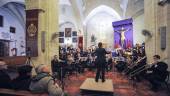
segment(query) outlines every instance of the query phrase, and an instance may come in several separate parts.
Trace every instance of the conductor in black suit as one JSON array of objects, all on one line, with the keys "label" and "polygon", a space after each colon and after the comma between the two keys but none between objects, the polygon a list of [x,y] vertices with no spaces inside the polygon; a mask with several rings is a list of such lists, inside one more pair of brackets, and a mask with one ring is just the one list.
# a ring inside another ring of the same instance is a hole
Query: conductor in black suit
[{"label": "conductor in black suit", "polygon": [[105,75],[106,63],[106,59],[105,55],[108,54],[109,54],[109,52],[105,52],[107,51],[103,48],[102,47],[102,43],[100,43],[102,42],[98,43],[98,47],[95,52],[96,56],[97,56],[96,61],[96,67],[97,69],[95,81],[98,82],[100,76],[102,80],[102,82],[105,82]]}]

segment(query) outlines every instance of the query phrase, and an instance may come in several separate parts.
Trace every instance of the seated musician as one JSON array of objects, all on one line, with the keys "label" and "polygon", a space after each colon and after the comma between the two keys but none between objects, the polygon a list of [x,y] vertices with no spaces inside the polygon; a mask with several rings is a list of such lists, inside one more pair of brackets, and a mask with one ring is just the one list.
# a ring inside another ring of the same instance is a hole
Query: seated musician
[{"label": "seated musician", "polygon": [[89,68],[90,72],[91,71],[94,69],[95,65],[95,63],[94,59],[95,61],[94,56],[93,58],[91,54],[89,54],[86,61],[86,67]]},{"label": "seated musician", "polygon": [[54,57],[51,62],[51,67],[53,75],[55,72],[59,72],[59,68],[58,70],[59,66],[59,61],[57,55],[54,55]]},{"label": "seated musician", "polygon": [[75,67],[76,67],[78,72],[81,73],[83,73],[83,66],[80,64],[82,64],[81,61],[80,53],[77,53],[77,56],[75,60]]},{"label": "seated musician", "polygon": [[59,55],[59,59],[65,61],[66,59],[66,52],[62,51],[61,51]]},{"label": "seated musician", "polygon": [[49,95],[50,96],[63,96],[64,93],[63,92],[61,88],[57,85],[52,77],[49,73],[50,73],[50,71],[47,65],[43,64],[41,64],[37,66],[35,70],[36,70],[37,75],[34,77],[33,77],[29,88],[31,92],[32,91],[34,93],[48,93]]},{"label": "seated musician", "polygon": [[11,89],[12,88],[11,84],[11,80],[8,74],[7,73],[7,66],[4,60],[2,59],[0,59],[0,88],[10,88]]},{"label": "seated musician", "polygon": [[90,67],[92,58],[90,54],[89,56],[88,54],[86,63],[87,67]]},{"label": "seated musician", "polygon": [[72,55],[73,54],[68,54],[67,57],[67,64],[69,65],[73,64],[74,60],[74,59]]},{"label": "seated musician", "polygon": [[[125,74],[129,74],[128,75],[137,69],[145,65],[146,65],[146,61],[147,59],[145,55],[140,55],[139,54],[138,59],[133,65],[132,63],[132,67],[131,65],[127,73]],[[139,79],[139,81],[140,81],[140,80]]]},{"label": "seated musician", "polygon": [[72,74],[73,68],[74,59],[72,55],[73,54],[68,53],[67,56],[67,61],[66,59],[67,65],[66,71],[70,73],[68,74]]},{"label": "seated musician", "polygon": [[107,59],[107,71],[111,71],[113,66],[112,63],[113,63],[112,60],[112,54],[108,54]]},{"label": "seated musician", "polygon": [[152,84],[152,88],[151,88],[153,91],[157,91],[158,88],[160,83],[158,82],[163,82],[167,77],[168,72],[167,71],[168,65],[165,63],[160,61],[160,56],[159,55],[155,55],[153,56],[154,62],[151,67],[152,68],[149,68],[146,74],[148,74],[146,76],[148,81]]},{"label": "seated musician", "polygon": [[128,74],[127,73],[130,69],[130,68],[133,64],[132,60],[132,56],[127,56],[126,59],[126,68],[123,70],[124,74]]},{"label": "seated musician", "polygon": [[[138,56],[140,61],[138,62],[137,66],[136,66],[131,70],[134,71],[142,67],[143,66],[145,66],[147,61],[146,55],[144,53],[140,53],[139,56]],[[131,77],[133,77],[137,80],[136,81],[140,82],[142,78],[145,74],[145,71],[141,71],[141,72]]]},{"label": "seated musician", "polygon": [[125,68],[126,67],[125,58],[124,59],[123,54],[119,53],[116,63],[117,63],[115,66],[119,72],[122,72]]}]

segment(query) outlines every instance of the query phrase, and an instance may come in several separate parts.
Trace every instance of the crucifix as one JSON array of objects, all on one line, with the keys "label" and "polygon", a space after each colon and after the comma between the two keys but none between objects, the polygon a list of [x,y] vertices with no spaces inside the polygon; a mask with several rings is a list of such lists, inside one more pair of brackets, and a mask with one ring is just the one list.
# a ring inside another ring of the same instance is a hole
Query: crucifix
[{"label": "crucifix", "polygon": [[119,33],[121,42],[121,46],[124,47],[125,41],[126,39],[125,32],[129,31],[131,29],[126,29],[123,27],[122,26],[121,30],[115,31],[115,32]]}]

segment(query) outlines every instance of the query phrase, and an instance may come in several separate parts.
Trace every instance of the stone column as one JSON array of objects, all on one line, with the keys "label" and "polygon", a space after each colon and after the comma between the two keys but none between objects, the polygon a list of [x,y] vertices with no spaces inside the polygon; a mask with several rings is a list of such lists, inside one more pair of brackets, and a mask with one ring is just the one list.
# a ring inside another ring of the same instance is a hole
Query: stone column
[{"label": "stone column", "polygon": [[[144,6],[145,12],[144,10],[145,18],[145,29],[149,30],[151,32],[152,36],[152,38],[146,39],[146,51],[148,59],[148,62],[152,62],[153,61],[152,56],[156,54],[160,55],[162,60],[166,62],[166,63],[170,65],[170,42],[170,24],[170,5],[168,4],[163,5],[165,6],[159,6],[158,3],[159,0],[145,0],[144,2]],[[166,26],[166,49],[164,50],[161,49],[161,40],[159,28],[163,26]]]},{"label": "stone column", "polygon": [[[50,66],[51,64],[51,60],[54,54],[58,55],[59,51],[59,49],[58,36],[53,36],[57,33],[58,34],[58,20],[59,22],[58,18],[59,14],[58,8],[59,4],[58,6],[59,1],[57,0],[26,0],[26,10],[36,9],[40,9],[39,18],[39,26],[38,31],[39,29],[38,36],[38,57],[32,58],[32,60],[35,65],[42,64],[46,64]],[[45,38],[45,52],[42,52],[41,47],[41,39],[42,32],[44,32],[46,33]],[[55,38],[51,39],[53,38],[51,37],[57,37]]]}]

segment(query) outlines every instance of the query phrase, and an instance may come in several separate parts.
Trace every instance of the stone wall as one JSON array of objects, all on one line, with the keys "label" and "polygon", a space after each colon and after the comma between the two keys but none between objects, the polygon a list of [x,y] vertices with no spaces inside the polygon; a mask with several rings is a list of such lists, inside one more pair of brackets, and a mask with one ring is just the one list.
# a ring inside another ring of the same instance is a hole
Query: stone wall
[{"label": "stone wall", "polygon": [[133,19],[133,37],[134,37],[133,41],[134,39],[133,43],[135,46],[136,43],[141,44],[144,42],[145,42],[145,36],[142,35],[142,31],[144,28],[144,13],[134,18]]},{"label": "stone wall", "polygon": [[[145,29],[149,30],[151,32],[152,36],[152,38],[147,38],[146,41],[146,51],[148,58],[148,62],[152,62],[152,56],[156,54],[159,54],[161,56],[162,60],[166,62],[170,65],[170,53],[169,55],[170,49],[170,43],[169,45],[170,39],[170,19],[169,21],[170,17],[170,10],[168,10],[170,7],[170,5],[166,4],[168,5],[162,6],[158,6],[158,0],[146,0],[144,1],[145,15]],[[167,40],[166,45],[167,45],[165,50],[161,50],[160,41],[160,35],[159,28],[163,26],[165,26],[167,27],[166,36],[166,42]]]},{"label": "stone wall", "polygon": [[[58,49],[59,45],[58,38],[57,38],[54,40],[51,39],[52,35],[59,31],[59,26],[58,21],[59,23],[58,16],[58,2],[60,1],[56,0],[26,0],[26,10],[35,9],[40,9],[44,11],[40,11],[39,16],[39,28],[38,37],[38,57],[32,58],[35,65],[42,64],[48,64],[50,67],[52,57],[56,54],[58,55]],[[41,35],[44,30],[46,32],[45,43],[46,45],[45,52],[42,52],[41,49]]]}]

